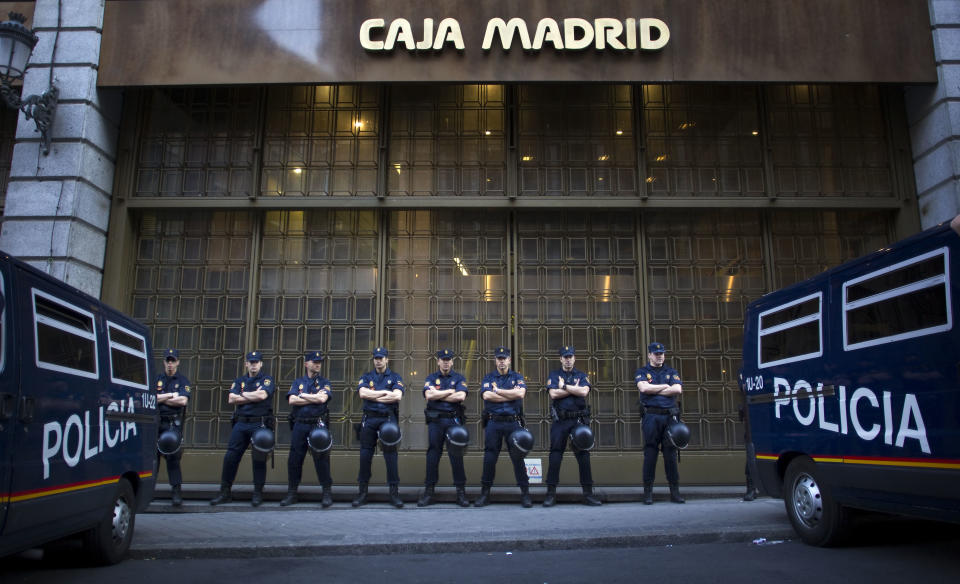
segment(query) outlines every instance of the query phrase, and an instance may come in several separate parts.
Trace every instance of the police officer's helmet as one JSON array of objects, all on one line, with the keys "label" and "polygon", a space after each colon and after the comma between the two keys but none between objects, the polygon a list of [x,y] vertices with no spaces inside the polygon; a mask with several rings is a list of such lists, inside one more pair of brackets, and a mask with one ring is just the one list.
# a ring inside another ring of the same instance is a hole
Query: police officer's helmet
[{"label": "police officer's helmet", "polygon": [[678,420],[674,420],[666,429],[665,434],[669,442],[675,447],[679,449],[685,449],[688,445],[690,440],[691,434],[689,427],[684,423]]},{"label": "police officer's helmet", "polygon": [[378,432],[378,436],[381,447],[384,452],[392,452],[396,450],[402,438],[401,431],[397,423],[391,420],[381,424]]},{"label": "police officer's helmet", "polygon": [[167,429],[158,436],[157,443],[157,449],[160,454],[168,456],[176,454],[181,449],[182,443],[182,437],[178,432],[172,429]]},{"label": "police officer's helmet", "polygon": [[269,428],[261,427],[255,430],[251,436],[251,444],[255,453],[269,454],[273,450],[275,442],[274,434]]},{"label": "police officer's helmet", "polygon": [[508,445],[511,455],[515,458],[523,457],[531,451],[534,445],[534,436],[525,428],[520,428],[510,433],[508,440]]},{"label": "police officer's helmet", "polygon": [[317,454],[322,454],[328,452],[332,447],[333,443],[333,439],[328,429],[323,426],[316,426],[309,434],[307,438],[307,444],[312,451]]},{"label": "police officer's helmet", "polygon": [[589,451],[594,447],[595,443],[594,435],[590,427],[584,424],[578,424],[572,428],[569,436],[571,444],[575,452],[584,451]]},{"label": "police officer's helmet", "polygon": [[448,451],[451,455],[458,456],[463,456],[469,441],[469,434],[466,428],[461,425],[453,425],[447,427],[445,432]]}]

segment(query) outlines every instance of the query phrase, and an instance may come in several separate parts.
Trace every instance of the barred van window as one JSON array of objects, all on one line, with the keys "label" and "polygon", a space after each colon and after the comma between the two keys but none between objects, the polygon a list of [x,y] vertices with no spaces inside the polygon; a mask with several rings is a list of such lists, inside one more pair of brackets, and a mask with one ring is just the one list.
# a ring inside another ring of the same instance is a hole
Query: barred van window
[{"label": "barred van window", "polygon": [[947,267],[947,248],[942,248],[844,283],[844,347],[849,350],[950,330],[952,324],[952,313],[947,291],[950,285]]},{"label": "barred van window", "polygon": [[97,351],[93,315],[85,311],[61,303],[39,291],[34,289],[34,317],[36,329],[36,346],[38,365],[42,368],[94,378],[97,378]]},{"label": "barred van window", "polygon": [[823,351],[822,334],[822,310],[823,296],[821,291],[811,295],[791,302],[786,305],[762,312],[759,317],[758,340],[760,354],[759,366],[763,368],[821,356]]}]

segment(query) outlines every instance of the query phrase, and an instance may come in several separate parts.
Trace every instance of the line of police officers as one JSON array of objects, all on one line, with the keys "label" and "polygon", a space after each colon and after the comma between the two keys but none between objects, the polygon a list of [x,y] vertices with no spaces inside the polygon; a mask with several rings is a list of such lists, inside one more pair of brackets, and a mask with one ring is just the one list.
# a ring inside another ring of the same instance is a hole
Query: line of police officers
[{"label": "line of police officers", "polygon": [[[534,437],[526,427],[523,410],[526,387],[524,376],[511,368],[511,350],[501,346],[494,350],[496,369],[482,379],[484,450],[480,495],[472,505],[480,508],[489,504],[498,456],[506,443],[524,508],[532,506],[524,457],[534,446]],[[634,373],[640,397],[644,443],[643,482],[645,504],[653,504],[652,490],[658,453],[662,452],[672,503],[685,503],[679,493],[678,450],[689,443],[690,431],[680,420],[678,400],[683,388],[678,371],[664,365],[666,348],[656,341],[648,346],[648,363]],[[245,374],[233,381],[227,401],[236,406],[232,421],[232,429],[222,467],[220,491],[210,505],[232,502],[231,488],[244,452],[251,446],[254,483],[253,507],[262,504],[267,458],[274,448],[273,379],[262,371],[262,353],[253,350],[245,356]],[[550,456],[543,507],[555,506],[562,458],[569,441],[578,464],[583,504],[596,506],[602,503],[594,494],[589,452],[594,444],[588,399],[592,387],[587,374],[575,368],[576,352],[570,345],[559,349],[561,367],[549,373],[546,387],[551,399]],[[399,404],[406,390],[401,376],[389,369],[388,349],[378,346],[372,353],[374,369],[360,377],[357,390],[363,404],[361,422],[354,427],[360,444],[358,491],[352,507],[366,505],[373,457],[378,443],[385,462],[390,503],[400,509],[404,504],[399,495],[398,446],[402,438],[399,423]],[[463,403],[469,390],[465,377],[453,370],[454,353],[448,348],[436,352],[438,370],[427,377],[423,387],[428,438],[425,485],[417,504],[419,508],[433,504],[440,459],[446,446],[459,507],[468,507],[463,456],[469,439]],[[288,490],[280,506],[294,505],[306,455],[310,451],[322,492],[321,504],[325,509],[332,504],[330,457],[333,441],[329,429],[330,382],[320,374],[324,355],[318,350],[304,354],[305,375],[294,380],[286,396],[290,405],[291,448],[288,460]],[[190,392],[189,380],[177,372],[180,357],[176,348],[165,351],[165,371],[157,379],[160,425],[157,455],[165,457],[175,506],[182,505],[180,462],[183,418]]]}]

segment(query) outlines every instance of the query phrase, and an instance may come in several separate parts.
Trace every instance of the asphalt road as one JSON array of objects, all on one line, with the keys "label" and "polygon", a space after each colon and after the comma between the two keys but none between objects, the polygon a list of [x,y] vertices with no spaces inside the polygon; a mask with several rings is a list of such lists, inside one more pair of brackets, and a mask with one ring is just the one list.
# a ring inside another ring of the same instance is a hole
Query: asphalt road
[{"label": "asphalt road", "polygon": [[69,549],[60,549],[59,560],[23,556],[4,559],[0,579],[6,584],[100,584],[104,582],[136,582],[140,584],[208,584],[216,582],[370,582],[396,584],[461,582],[468,583],[510,582],[555,584],[588,582],[617,583],[657,582],[712,583],[718,582],[795,584],[866,583],[876,584],[921,582],[934,583],[955,581],[960,565],[960,532],[955,525],[908,521],[869,527],[859,536],[857,545],[833,549],[814,548],[793,540],[786,540],[549,551],[510,551],[506,542],[502,551],[461,553],[336,556],[282,558],[163,560],[129,560],[112,568],[80,568],[83,559]]}]

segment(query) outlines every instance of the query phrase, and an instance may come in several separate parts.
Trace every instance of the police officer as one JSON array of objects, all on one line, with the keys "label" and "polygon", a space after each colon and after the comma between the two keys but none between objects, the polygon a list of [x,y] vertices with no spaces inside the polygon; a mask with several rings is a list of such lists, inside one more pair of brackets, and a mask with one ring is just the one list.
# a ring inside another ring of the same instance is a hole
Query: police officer
[{"label": "police officer", "polygon": [[745,463],[745,475],[746,491],[742,500],[746,502],[750,502],[755,500],[759,494],[759,492],[756,486],[757,482],[755,478],[757,472],[755,466],[750,464],[751,458],[755,457],[755,452],[751,437],[749,424],[745,423],[746,389],[743,378],[742,369],[738,375],[740,389],[743,400],[738,409],[739,419],[744,428],[744,439],[746,460]]},{"label": "police officer", "polygon": [[[442,349],[436,353],[439,370],[426,378],[423,391],[427,402],[425,414],[427,424],[429,445],[426,456],[426,474],[424,491],[417,503],[418,507],[430,506],[433,502],[434,488],[438,480],[438,468],[444,445],[447,427],[463,425],[463,404],[468,390],[465,378],[453,370],[453,361],[454,353],[449,349]],[[456,494],[456,503],[462,507],[470,506],[465,494],[466,480],[462,452],[457,453],[448,448],[448,455],[451,465]]]},{"label": "police officer", "polygon": [[[263,427],[273,430],[274,425],[272,399],[275,388],[273,379],[262,371],[262,353],[255,350],[247,353],[244,365],[246,374],[236,379],[229,390],[228,403],[235,405],[234,422],[223,464],[220,491],[217,497],[210,501],[210,505],[218,505],[232,501],[231,486],[236,476],[241,459],[248,446],[255,431]],[[266,457],[252,456],[254,488],[251,504],[255,507],[262,504],[262,493],[266,478]]]},{"label": "police officer", "polygon": [[678,398],[682,392],[682,386],[679,374],[675,369],[665,366],[665,346],[658,342],[653,342],[648,345],[648,364],[638,369],[634,375],[643,408],[642,429],[644,440],[643,484],[644,488],[644,503],[648,505],[653,504],[653,488],[658,452],[662,448],[665,471],[669,485],[671,503],[685,503],[678,490],[679,475],[677,456],[677,450],[670,440],[665,438],[665,432],[671,421],[679,415]]},{"label": "police officer", "polygon": [[[186,377],[177,371],[180,363],[178,349],[170,348],[165,351],[164,358],[164,372],[158,375],[156,382],[158,410],[160,420],[158,432],[158,436],[171,429],[177,433],[178,439],[182,439],[184,418],[191,390],[190,383]],[[172,506],[182,506],[182,476],[180,462],[182,450],[178,448],[174,454],[162,454],[166,461],[169,483],[172,488]],[[158,448],[157,457],[158,470],[161,453]]]},{"label": "police officer", "polygon": [[[366,504],[368,484],[371,476],[371,466],[380,428],[387,422],[399,423],[399,404],[405,390],[401,376],[391,371],[388,366],[388,350],[383,347],[376,347],[372,353],[374,369],[361,377],[358,386],[358,393],[363,402],[363,414],[359,434],[361,448],[360,455],[358,481],[358,496],[352,502],[352,507],[358,507]],[[390,503],[397,508],[404,507],[399,495],[398,453],[395,448],[382,448],[386,468]]]},{"label": "police officer", "polygon": [[[302,467],[308,448],[308,437],[313,429],[320,425],[329,426],[328,402],[331,396],[330,381],[320,375],[321,368],[324,357],[321,351],[310,351],[305,354],[304,359],[306,374],[294,381],[287,395],[289,403],[292,407],[290,416],[292,421],[291,446],[288,462],[288,492],[280,503],[281,507],[297,503],[297,491],[302,475]],[[329,453],[313,454],[314,464],[318,479],[322,487],[322,507],[326,508],[332,505],[330,460]]]},{"label": "police officer", "polygon": [[[473,503],[477,508],[489,504],[489,494],[494,481],[496,465],[504,440],[508,442],[512,433],[522,427],[523,401],[526,391],[525,379],[521,374],[511,369],[511,351],[505,347],[501,346],[495,349],[496,370],[486,375],[482,381],[481,396],[484,401],[484,418],[485,422],[484,437],[485,444],[481,482],[481,496]],[[511,456],[516,481],[521,490],[521,505],[527,509],[533,505],[529,493],[529,482],[522,456]]]},{"label": "police officer", "polygon": [[[576,360],[574,347],[564,346],[559,351],[562,368],[552,371],[548,377],[547,388],[551,401],[551,414],[554,422],[551,424],[549,466],[546,482],[547,486],[547,494],[543,502],[543,507],[550,507],[556,504],[556,492],[562,460],[570,432],[580,424],[589,425],[590,411],[586,399],[591,387],[587,374],[573,367]],[[601,506],[601,501],[594,496],[589,451],[584,449],[574,451],[578,465],[584,505]]]}]

